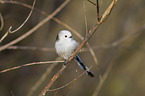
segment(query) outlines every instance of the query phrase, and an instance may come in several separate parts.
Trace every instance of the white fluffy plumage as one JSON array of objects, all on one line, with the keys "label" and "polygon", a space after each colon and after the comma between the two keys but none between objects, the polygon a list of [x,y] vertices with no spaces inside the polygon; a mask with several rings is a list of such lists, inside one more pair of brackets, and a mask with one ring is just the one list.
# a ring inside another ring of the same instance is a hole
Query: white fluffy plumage
[{"label": "white fluffy plumage", "polygon": [[56,50],[57,54],[67,60],[71,55],[72,53],[79,45],[72,37],[72,35],[70,31],[66,30],[61,30],[63,31],[60,31],[57,37],[57,39],[55,45]]},{"label": "white fluffy plumage", "polygon": [[[57,54],[67,60],[72,54],[74,51],[79,45],[73,38],[71,32],[67,30],[63,30],[59,32],[56,39],[55,46],[55,47]],[[85,70],[87,74],[91,77],[94,77],[93,73],[89,70],[89,69],[83,62],[78,55],[74,58],[78,65],[79,65],[81,69]]]}]

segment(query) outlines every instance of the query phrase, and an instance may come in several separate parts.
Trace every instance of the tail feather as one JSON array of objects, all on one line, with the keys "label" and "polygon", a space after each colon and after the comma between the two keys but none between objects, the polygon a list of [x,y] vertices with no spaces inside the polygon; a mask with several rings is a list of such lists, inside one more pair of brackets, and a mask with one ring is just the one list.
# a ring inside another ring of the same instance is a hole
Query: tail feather
[{"label": "tail feather", "polygon": [[87,73],[90,77],[94,77],[94,75],[91,71],[87,71]]},{"label": "tail feather", "polygon": [[75,60],[80,67],[81,69],[85,70],[87,74],[91,77],[94,77],[94,75],[89,69],[83,62],[78,55],[75,57]]}]

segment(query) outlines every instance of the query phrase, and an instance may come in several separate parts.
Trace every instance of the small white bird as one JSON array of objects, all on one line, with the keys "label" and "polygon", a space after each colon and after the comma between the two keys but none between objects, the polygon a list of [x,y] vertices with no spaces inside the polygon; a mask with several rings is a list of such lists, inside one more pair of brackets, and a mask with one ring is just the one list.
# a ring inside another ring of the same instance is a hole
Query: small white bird
[{"label": "small white bird", "polygon": [[[63,30],[59,32],[56,38],[55,46],[57,54],[62,57],[66,60],[68,60],[70,56],[71,56],[74,51],[79,45],[73,38],[71,32],[67,30]],[[91,77],[95,77],[94,76],[93,74],[89,69],[83,62],[78,55],[74,58],[75,60],[81,68],[81,69],[85,70],[87,74]]]}]

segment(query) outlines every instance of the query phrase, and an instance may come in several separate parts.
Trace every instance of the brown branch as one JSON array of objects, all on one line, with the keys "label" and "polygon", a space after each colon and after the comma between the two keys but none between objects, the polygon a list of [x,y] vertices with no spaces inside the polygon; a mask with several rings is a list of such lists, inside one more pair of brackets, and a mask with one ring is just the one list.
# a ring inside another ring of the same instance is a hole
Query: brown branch
[{"label": "brown branch", "polygon": [[0,71],[0,74],[6,72],[17,69],[23,67],[35,65],[45,64],[56,63],[61,62],[65,62],[63,61],[47,61],[45,62],[35,62],[22,65],[10,68]]},{"label": "brown branch", "polygon": [[0,47],[0,51],[4,50],[5,49],[10,46],[19,42],[25,38],[33,33],[39,28],[47,22],[54,16],[59,12],[68,4],[70,0],[66,0],[62,5],[55,10],[52,14],[48,16],[39,23],[34,27],[26,33],[23,35],[14,40],[7,44]]},{"label": "brown branch", "polygon": [[109,6],[105,11],[100,20],[101,23],[105,22],[108,18],[110,14],[111,13],[113,8],[117,2],[119,0],[113,0]]},{"label": "brown branch", "polygon": [[64,70],[67,66],[63,66],[53,77],[49,83],[42,91],[39,95],[40,96],[45,96],[46,92],[50,90],[49,89],[57,79],[58,78],[59,78],[61,74],[62,74]]}]

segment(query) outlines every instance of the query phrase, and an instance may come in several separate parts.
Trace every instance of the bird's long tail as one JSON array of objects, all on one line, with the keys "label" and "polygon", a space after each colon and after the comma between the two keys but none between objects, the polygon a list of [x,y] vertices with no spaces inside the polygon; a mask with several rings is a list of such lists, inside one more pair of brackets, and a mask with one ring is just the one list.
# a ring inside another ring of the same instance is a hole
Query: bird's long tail
[{"label": "bird's long tail", "polygon": [[75,60],[80,67],[81,69],[85,70],[87,74],[91,77],[94,77],[94,75],[91,71],[90,69],[89,71],[89,69],[83,62],[78,55],[75,57]]}]

